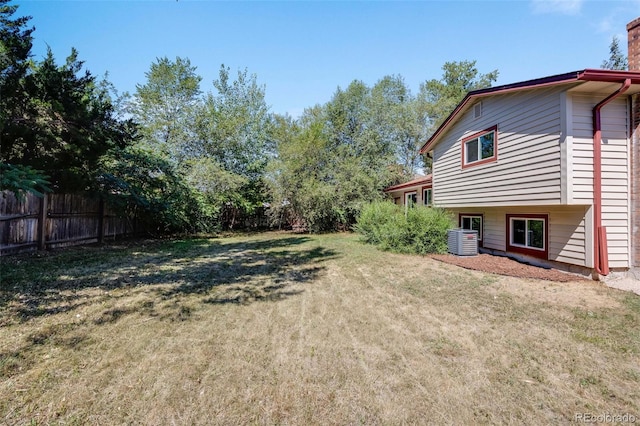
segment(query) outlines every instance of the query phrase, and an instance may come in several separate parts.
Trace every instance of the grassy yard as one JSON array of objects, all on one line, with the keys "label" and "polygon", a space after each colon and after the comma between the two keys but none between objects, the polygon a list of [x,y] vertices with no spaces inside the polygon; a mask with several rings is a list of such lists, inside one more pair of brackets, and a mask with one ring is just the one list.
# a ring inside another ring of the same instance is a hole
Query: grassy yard
[{"label": "grassy yard", "polygon": [[418,256],[384,254],[347,233],[315,236],[270,233],[223,238],[175,240],[81,248],[1,259],[0,316],[0,424],[427,424],[563,424],[576,420],[576,415],[631,415],[640,423],[640,296],[613,290],[595,283],[560,283],[510,278],[469,271]]}]

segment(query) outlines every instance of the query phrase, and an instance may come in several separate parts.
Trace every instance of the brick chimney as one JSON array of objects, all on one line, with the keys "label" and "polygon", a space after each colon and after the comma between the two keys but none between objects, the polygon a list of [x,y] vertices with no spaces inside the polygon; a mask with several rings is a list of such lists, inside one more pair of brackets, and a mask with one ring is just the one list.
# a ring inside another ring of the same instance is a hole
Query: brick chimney
[{"label": "brick chimney", "polygon": [[629,71],[640,71],[640,18],[636,18],[636,19],[627,24],[628,40],[628,65]]}]

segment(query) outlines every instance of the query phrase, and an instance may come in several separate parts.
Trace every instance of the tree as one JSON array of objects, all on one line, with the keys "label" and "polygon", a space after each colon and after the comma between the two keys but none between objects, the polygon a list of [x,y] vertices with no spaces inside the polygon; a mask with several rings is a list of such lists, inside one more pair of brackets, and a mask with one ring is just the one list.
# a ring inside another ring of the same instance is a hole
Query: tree
[{"label": "tree", "polygon": [[213,82],[215,91],[202,96],[200,89],[201,78],[188,59],[178,58],[174,61],[161,57],[150,66],[146,83],[138,86],[128,110],[140,124],[142,136],[139,147],[171,162],[175,168],[174,172],[195,194],[201,209],[208,218],[218,220],[224,215],[229,216],[228,226],[233,226],[240,215],[252,212],[266,200],[263,177],[266,164],[273,151],[270,135],[271,117],[265,101],[265,88],[258,85],[256,76],[244,71],[238,72],[237,80],[231,81],[229,67],[221,66],[219,78]]},{"label": "tree", "polygon": [[619,42],[618,37],[614,36],[610,45],[610,56],[608,60],[604,60],[601,65],[601,68],[605,69],[616,70],[628,70],[628,62],[627,58],[621,51],[619,46]]},{"label": "tree", "polygon": [[219,161],[228,172],[234,173],[249,180],[255,180],[261,177],[268,161],[273,152],[273,145],[270,134],[271,118],[265,99],[265,87],[257,84],[257,75],[248,75],[247,70],[238,71],[236,80],[231,81],[229,75],[230,69],[222,65],[219,72],[219,78],[213,82],[216,93],[209,93],[206,98],[199,128],[201,132],[200,141],[203,153]]},{"label": "tree", "polygon": [[421,84],[419,96],[424,108],[431,126],[431,131],[435,130],[446,118],[454,109],[459,102],[465,97],[468,92],[489,87],[497,80],[499,71],[495,70],[487,74],[479,74],[476,65],[476,61],[462,61],[460,62],[446,62],[442,68],[444,72],[443,77],[439,80],[432,79]]},{"label": "tree", "polygon": [[53,188],[59,191],[87,190],[95,179],[94,173],[99,157],[114,147],[124,147],[131,139],[131,125],[116,118],[109,94],[104,85],[88,71],[82,72],[83,62],[78,59],[77,51],[73,49],[63,65],[57,65],[50,49],[42,62],[32,62],[19,81],[20,91],[13,93],[14,97],[5,101],[14,106],[7,109],[7,115],[2,127],[2,144],[1,153],[2,161],[11,164],[29,166],[42,171],[50,177]]},{"label": "tree", "polygon": [[15,5],[8,5],[9,0],[0,0],[0,94],[0,111],[0,135],[4,135],[6,127],[12,125],[18,117],[16,110],[24,98],[22,84],[28,69],[30,53],[32,45],[32,34],[34,28],[26,28],[27,24],[31,17],[12,18],[19,6]]},{"label": "tree", "polygon": [[175,164],[158,153],[140,146],[130,146],[124,149],[116,149],[101,157],[99,181],[103,192],[110,204],[129,217],[134,217],[144,226],[145,230],[152,233],[180,232],[195,232],[207,229],[207,218],[196,194],[186,183],[183,177],[176,168]]},{"label": "tree", "polygon": [[395,151],[396,161],[403,172],[397,176],[398,181],[412,178],[418,172],[422,170],[423,166],[422,159],[418,152],[421,145],[426,138],[428,129],[426,114],[419,101],[411,92],[401,76],[385,76],[374,85],[371,92],[371,113],[375,130],[383,139],[385,144]]},{"label": "tree", "polygon": [[332,162],[337,154],[331,149],[328,135],[325,131],[326,112],[320,105],[306,109],[301,118],[294,122],[290,117],[277,116],[275,120],[276,124],[277,157],[272,160],[270,167],[269,181],[271,190],[271,213],[274,220],[280,221],[283,217],[288,219],[290,223],[306,226],[310,231],[320,231],[334,228],[337,217],[332,207],[336,201]]},{"label": "tree", "polygon": [[[240,216],[254,213],[260,207],[269,200],[264,178],[267,164],[274,152],[272,136],[272,118],[265,100],[265,87],[259,85],[255,74],[249,75],[246,69],[238,72],[235,80],[230,80],[230,69],[221,64],[218,79],[213,82],[215,93],[209,92],[200,111],[197,126],[199,155],[192,163],[189,174],[192,181],[198,181],[205,188],[207,197],[220,210],[224,209],[226,226],[233,227]],[[199,171],[210,170],[206,175]]]},{"label": "tree", "polygon": [[190,60],[177,57],[174,62],[164,57],[151,64],[150,69],[145,75],[147,79],[146,83],[142,85],[136,85],[136,91],[133,102],[129,107],[131,112],[135,119],[140,125],[142,137],[141,143],[148,148],[161,153],[171,160],[177,163],[192,157],[197,154],[198,147],[195,142],[196,138],[194,131],[198,109],[201,105],[200,76],[196,74],[196,67],[191,65]]},{"label": "tree", "polygon": [[[19,120],[20,106],[25,99],[23,80],[27,73],[32,42],[32,33],[35,28],[25,28],[31,17],[11,18],[18,9],[18,5],[8,5],[9,0],[0,0],[0,128],[0,146],[10,143],[7,138],[12,132],[11,130]],[[17,197],[22,197],[26,191],[40,196],[50,190],[48,186],[50,182],[45,174],[27,165],[15,165],[4,163],[6,157],[2,155],[3,161],[0,165],[0,191],[8,190],[13,192]]]},{"label": "tree", "polygon": [[391,106],[401,103],[404,91],[402,80],[390,81],[379,85],[375,92],[361,81],[355,80],[345,89],[338,88],[328,104],[307,109],[297,122],[284,118],[278,118],[278,156],[274,163],[271,179],[275,216],[280,217],[282,208],[292,211],[294,221],[304,225],[313,232],[350,228],[364,204],[382,198],[382,189],[391,183],[396,159],[396,148],[397,130],[393,122],[397,115],[390,111]]}]

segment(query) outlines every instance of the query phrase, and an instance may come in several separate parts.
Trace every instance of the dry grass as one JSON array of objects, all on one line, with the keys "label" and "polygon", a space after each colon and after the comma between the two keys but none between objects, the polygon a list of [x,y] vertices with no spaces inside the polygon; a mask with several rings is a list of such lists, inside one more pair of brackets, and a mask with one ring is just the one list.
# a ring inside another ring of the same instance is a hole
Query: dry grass
[{"label": "dry grass", "polygon": [[309,236],[270,233],[221,239],[198,239],[103,247],[87,247],[33,256],[3,258],[0,299],[0,423],[13,424],[425,424],[562,424],[575,420],[575,413],[630,415],[640,419],[640,297],[590,283],[559,283],[502,277],[469,271],[422,257],[381,253],[349,234]]}]

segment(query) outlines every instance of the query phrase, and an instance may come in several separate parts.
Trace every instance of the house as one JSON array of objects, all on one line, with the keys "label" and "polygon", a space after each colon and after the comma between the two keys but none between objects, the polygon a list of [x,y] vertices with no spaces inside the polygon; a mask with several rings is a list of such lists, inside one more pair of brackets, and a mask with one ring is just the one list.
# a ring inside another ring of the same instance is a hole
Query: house
[{"label": "house", "polygon": [[[486,252],[505,253],[521,259],[599,277],[614,271],[638,271],[640,267],[640,17],[627,25],[629,48],[629,71],[588,69],[470,92],[422,147],[420,152],[433,158],[431,195],[434,205],[448,209],[456,215],[460,227],[477,230],[480,248]],[[391,192],[398,195],[403,188],[404,199],[420,192],[422,183],[410,182],[404,186],[398,185]]]},{"label": "house", "polygon": [[418,176],[413,180],[386,188],[384,191],[389,197],[393,199],[395,204],[408,206],[411,205],[419,205],[432,206],[432,178],[431,174],[426,176]]}]

